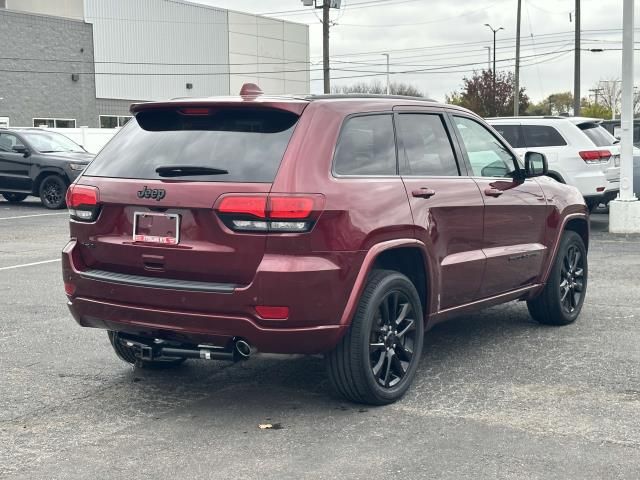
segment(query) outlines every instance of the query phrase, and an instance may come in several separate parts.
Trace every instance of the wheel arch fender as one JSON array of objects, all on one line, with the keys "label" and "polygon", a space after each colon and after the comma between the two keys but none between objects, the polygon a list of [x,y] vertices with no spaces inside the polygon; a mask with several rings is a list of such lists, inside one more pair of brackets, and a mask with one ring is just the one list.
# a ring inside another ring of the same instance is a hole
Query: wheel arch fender
[{"label": "wheel arch fender", "polygon": [[421,259],[421,265],[412,265],[415,274],[395,268],[410,278],[416,287],[422,303],[424,321],[428,318],[431,306],[433,302],[434,289],[428,288],[429,285],[438,285],[438,280],[435,276],[436,272],[430,266],[431,262],[428,251],[424,243],[418,240],[408,238],[406,239],[398,239],[382,242],[374,245],[367,251],[349,296],[340,321],[341,326],[349,326],[357,308],[359,300],[366,285],[367,279],[374,268],[379,267],[390,268],[390,258],[397,252],[406,252],[410,250],[420,255]]},{"label": "wheel arch fender", "polygon": [[40,186],[43,180],[47,177],[51,175],[55,175],[61,177],[68,186],[71,182],[66,174],[63,169],[54,167],[45,167],[38,173],[34,180],[33,185],[33,189],[32,191],[34,195],[39,195]]},{"label": "wheel arch fender", "polygon": [[585,214],[581,213],[573,213],[565,216],[559,229],[553,244],[549,261],[545,269],[542,279],[542,284],[546,284],[547,281],[555,263],[563,233],[566,231],[573,231],[580,235],[588,252],[590,231],[589,220]]}]

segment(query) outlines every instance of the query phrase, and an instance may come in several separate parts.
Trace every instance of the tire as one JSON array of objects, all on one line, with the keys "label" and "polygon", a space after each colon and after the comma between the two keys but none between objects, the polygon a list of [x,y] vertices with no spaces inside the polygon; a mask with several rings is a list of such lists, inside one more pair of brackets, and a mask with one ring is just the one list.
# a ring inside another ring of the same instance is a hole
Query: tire
[{"label": "tire", "polygon": [[588,209],[590,213],[593,213],[601,203],[600,200],[586,200],[586,204]]},{"label": "tire", "polygon": [[[424,319],[420,299],[413,283],[404,274],[387,270],[374,270],[368,279],[350,328],[335,349],[326,355],[328,375],[335,390],[346,399],[354,402],[375,405],[383,405],[393,403],[402,397],[410,386],[415,376],[422,352],[424,329]],[[382,312],[386,305],[391,315]],[[393,330],[387,330],[388,326],[393,326]]]},{"label": "tire", "polygon": [[64,179],[57,175],[51,175],[44,178],[40,184],[39,195],[42,203],[46,208],[55,210],[56,209],[60,209],[65,207],[65,197],[67,189],[67,185]]},{"label": "tire", "polygon": [[21,202],[27,198],[28,194],[17,193],[13,193],[9,192],[11,193],[3,193],[2,195],[8,203],[17,203]]},{"label": "tire", "polygon": [[542,324],[560,326],[571,324],[577,319],[583,305],[587,289],[588,277],[588,269],[587,254],[583,239],[574,231],[564,231],[550,276],[543,290],[539,296],[527,302],[528,309],[533,319]]},{"label": "tire", "polygon": [[125,362],[140,368],[149,368],[158,369],[175,367],[180,365],[187,360],[184,358],[163,358],[151,360],[142,360],[136,357],[132,348],[128,347],[119,339],[118,332],[108,331],[108,338],[117,356]]}]

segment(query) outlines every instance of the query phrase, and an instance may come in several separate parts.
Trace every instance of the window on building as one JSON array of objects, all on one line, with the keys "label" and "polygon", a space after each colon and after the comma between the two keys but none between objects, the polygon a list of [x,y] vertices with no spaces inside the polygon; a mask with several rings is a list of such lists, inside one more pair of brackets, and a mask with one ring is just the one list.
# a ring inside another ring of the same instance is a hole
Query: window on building
[{"label": "window on building", "polygon": [[46,118],[33,118],[33,127],[59,128],[76,128],[76,119]]},{"label": "window on building", "polygon": [[522,128],[525,140],[525,146],[528,148],[562,146],[568,145],[564,139],[556,129],[552,127],[540,125],[523,125]]},{"label": "window on building", "polygon": [[346,122],[341,133],[336,150],[334,165],[335,172],[340,175],[396,175],[396,156],[393,124],[391,114],[353,117]]},{"label": "window on building", "polygon": [[133,117],[129,116],[104,115],[100,115],[100,128],[117,128],[122,127]]}]

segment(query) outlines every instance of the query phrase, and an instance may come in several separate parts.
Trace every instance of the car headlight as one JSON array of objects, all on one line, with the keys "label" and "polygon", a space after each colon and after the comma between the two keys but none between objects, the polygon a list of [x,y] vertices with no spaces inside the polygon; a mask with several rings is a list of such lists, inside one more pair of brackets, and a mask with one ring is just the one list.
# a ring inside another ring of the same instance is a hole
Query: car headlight
[{"label": "car headlight", "polygon": [[68,165],[70,166],[70,168],[75,171],[83,171],[86,167],[88,165],[84,164],[76,164],[72,163]]}]

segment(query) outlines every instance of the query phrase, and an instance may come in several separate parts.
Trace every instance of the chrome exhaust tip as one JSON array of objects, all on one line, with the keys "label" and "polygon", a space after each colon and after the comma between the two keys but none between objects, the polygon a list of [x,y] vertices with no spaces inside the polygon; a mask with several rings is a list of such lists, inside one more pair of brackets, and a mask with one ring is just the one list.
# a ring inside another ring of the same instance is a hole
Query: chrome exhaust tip
[{"label": "chrome exhaust tip", "polygon": [[243,339],[237,339],[234,344],[234,350],[237,355],[239,359],[248,359],[252,352],[251,346]]}]

